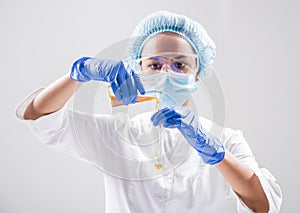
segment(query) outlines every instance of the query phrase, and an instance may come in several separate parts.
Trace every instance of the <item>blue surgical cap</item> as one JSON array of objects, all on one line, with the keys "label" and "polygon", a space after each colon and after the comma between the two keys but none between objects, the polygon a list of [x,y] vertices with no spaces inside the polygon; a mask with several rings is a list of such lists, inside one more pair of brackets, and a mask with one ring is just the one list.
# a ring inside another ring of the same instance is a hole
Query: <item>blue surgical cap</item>
[{"label": "blue surgical cap", "polygon": [[201,68],[200,76],[206,76],[206,69],[208,65],[213,63],[215,57],[216,51],[215,52],[216,47],[214,42],[209,36],[204,28],[197,22],[185,16],[165,11],[158,11],[144,18],[137,26],[132,35],[132,40],[129,46],[129,53],[131,58],[137,59],[140,57],[142,49],[145,43],[150,37],[159,33],[166,32],[171,32],[179,34],[185,38],[191,44],[199,58],[200,70]]}]

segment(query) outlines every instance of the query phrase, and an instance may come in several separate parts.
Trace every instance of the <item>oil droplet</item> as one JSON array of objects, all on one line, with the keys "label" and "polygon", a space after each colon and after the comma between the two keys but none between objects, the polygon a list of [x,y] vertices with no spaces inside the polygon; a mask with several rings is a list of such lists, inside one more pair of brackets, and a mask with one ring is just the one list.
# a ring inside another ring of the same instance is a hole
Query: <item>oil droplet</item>
[{"label": "oil droplet", "polygon": [[161,169],[162,168],[162,164],[155,164],[156,169]]}]

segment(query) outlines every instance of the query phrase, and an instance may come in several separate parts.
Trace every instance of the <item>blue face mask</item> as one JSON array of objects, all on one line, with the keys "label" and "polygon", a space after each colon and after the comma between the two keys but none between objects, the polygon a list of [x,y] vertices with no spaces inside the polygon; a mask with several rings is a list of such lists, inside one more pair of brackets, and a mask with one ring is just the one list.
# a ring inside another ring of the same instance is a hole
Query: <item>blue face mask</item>
[{"label": "blue face mask", "polygon": [[159,109],[166,107],[175,106],[179,106],[183,104],[189,97],[190,99],[191,94],[197,90],[197,87],[194,78],[196,77],[191,74],[178,73],[172,72],[161,72],[150,75],[140,75],[143,84],[147,95],[159,98]]}]

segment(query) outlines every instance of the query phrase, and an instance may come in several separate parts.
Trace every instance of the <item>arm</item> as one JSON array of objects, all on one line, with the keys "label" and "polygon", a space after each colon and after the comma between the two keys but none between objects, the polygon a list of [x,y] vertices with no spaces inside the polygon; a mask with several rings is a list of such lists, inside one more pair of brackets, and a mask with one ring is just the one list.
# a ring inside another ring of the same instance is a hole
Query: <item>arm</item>
[{"label": "arm", "polygon": [[220,140],[216,138],[204,129],[200,123],[195,117],[188,107],[180,107],[168,107],[158,111],[153,115],[151,119],[154,125],[164,125],[164,127],[177,127],[189,143],[198,153],[204,162],[211,165],[215,165],[243,202],[250,208],[256,212],[267,212],[270,207],[267,197],[258,178],[255,173],[239,161],[228,151],[224,147]]},{"label": "arm", "polygon": [[71,79],[69,74],[67,74],[52,83],[47,87],[29,104],[24,113],[24,119],[30,119],[34,120],[45,115],[56,111],[62,108],[75,92],[81,85],[82,83],[75,81]]},{"label": "arm", "polygon": [[260,182],[258,178],[255,173],[241,164],[230,152],[226,151],[224,159],[220,162],[214,165],[221,173],[229,183],[233,189],[238,195],[245,204],[255,212],[268,212],[269,206],[267,198],[264,192]]},{"label": "arm", "polygon": [[42,116],[56,111],[62,108],[79,87],[82,84],[79,82],[86,82],[92,80],[104,81],[110,84],[118,100],[120,100],[127,105],[127,104],[136,102],[138,91],[143,95],[145,92],[139,78],[135,73],[133,69],[129,64],[122,61],[118,61],[103,59],[99,59],[87,57],[83,57],[74,62],[70,74],[67,74],[51,84],[34,99],[25,110],[24,115],[24,119],[36,119]]}]

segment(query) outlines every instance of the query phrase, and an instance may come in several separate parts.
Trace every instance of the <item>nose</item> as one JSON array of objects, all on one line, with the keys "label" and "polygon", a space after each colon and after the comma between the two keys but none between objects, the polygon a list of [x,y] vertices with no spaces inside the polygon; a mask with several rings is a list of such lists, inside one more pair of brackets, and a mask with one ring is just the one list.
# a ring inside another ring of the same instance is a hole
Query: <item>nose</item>
[{"label": "nose", "polygon": [[171,72],[171,68],[170,65],[166,64],[164,64],[161,69],[161,71],[166,72]]}]

